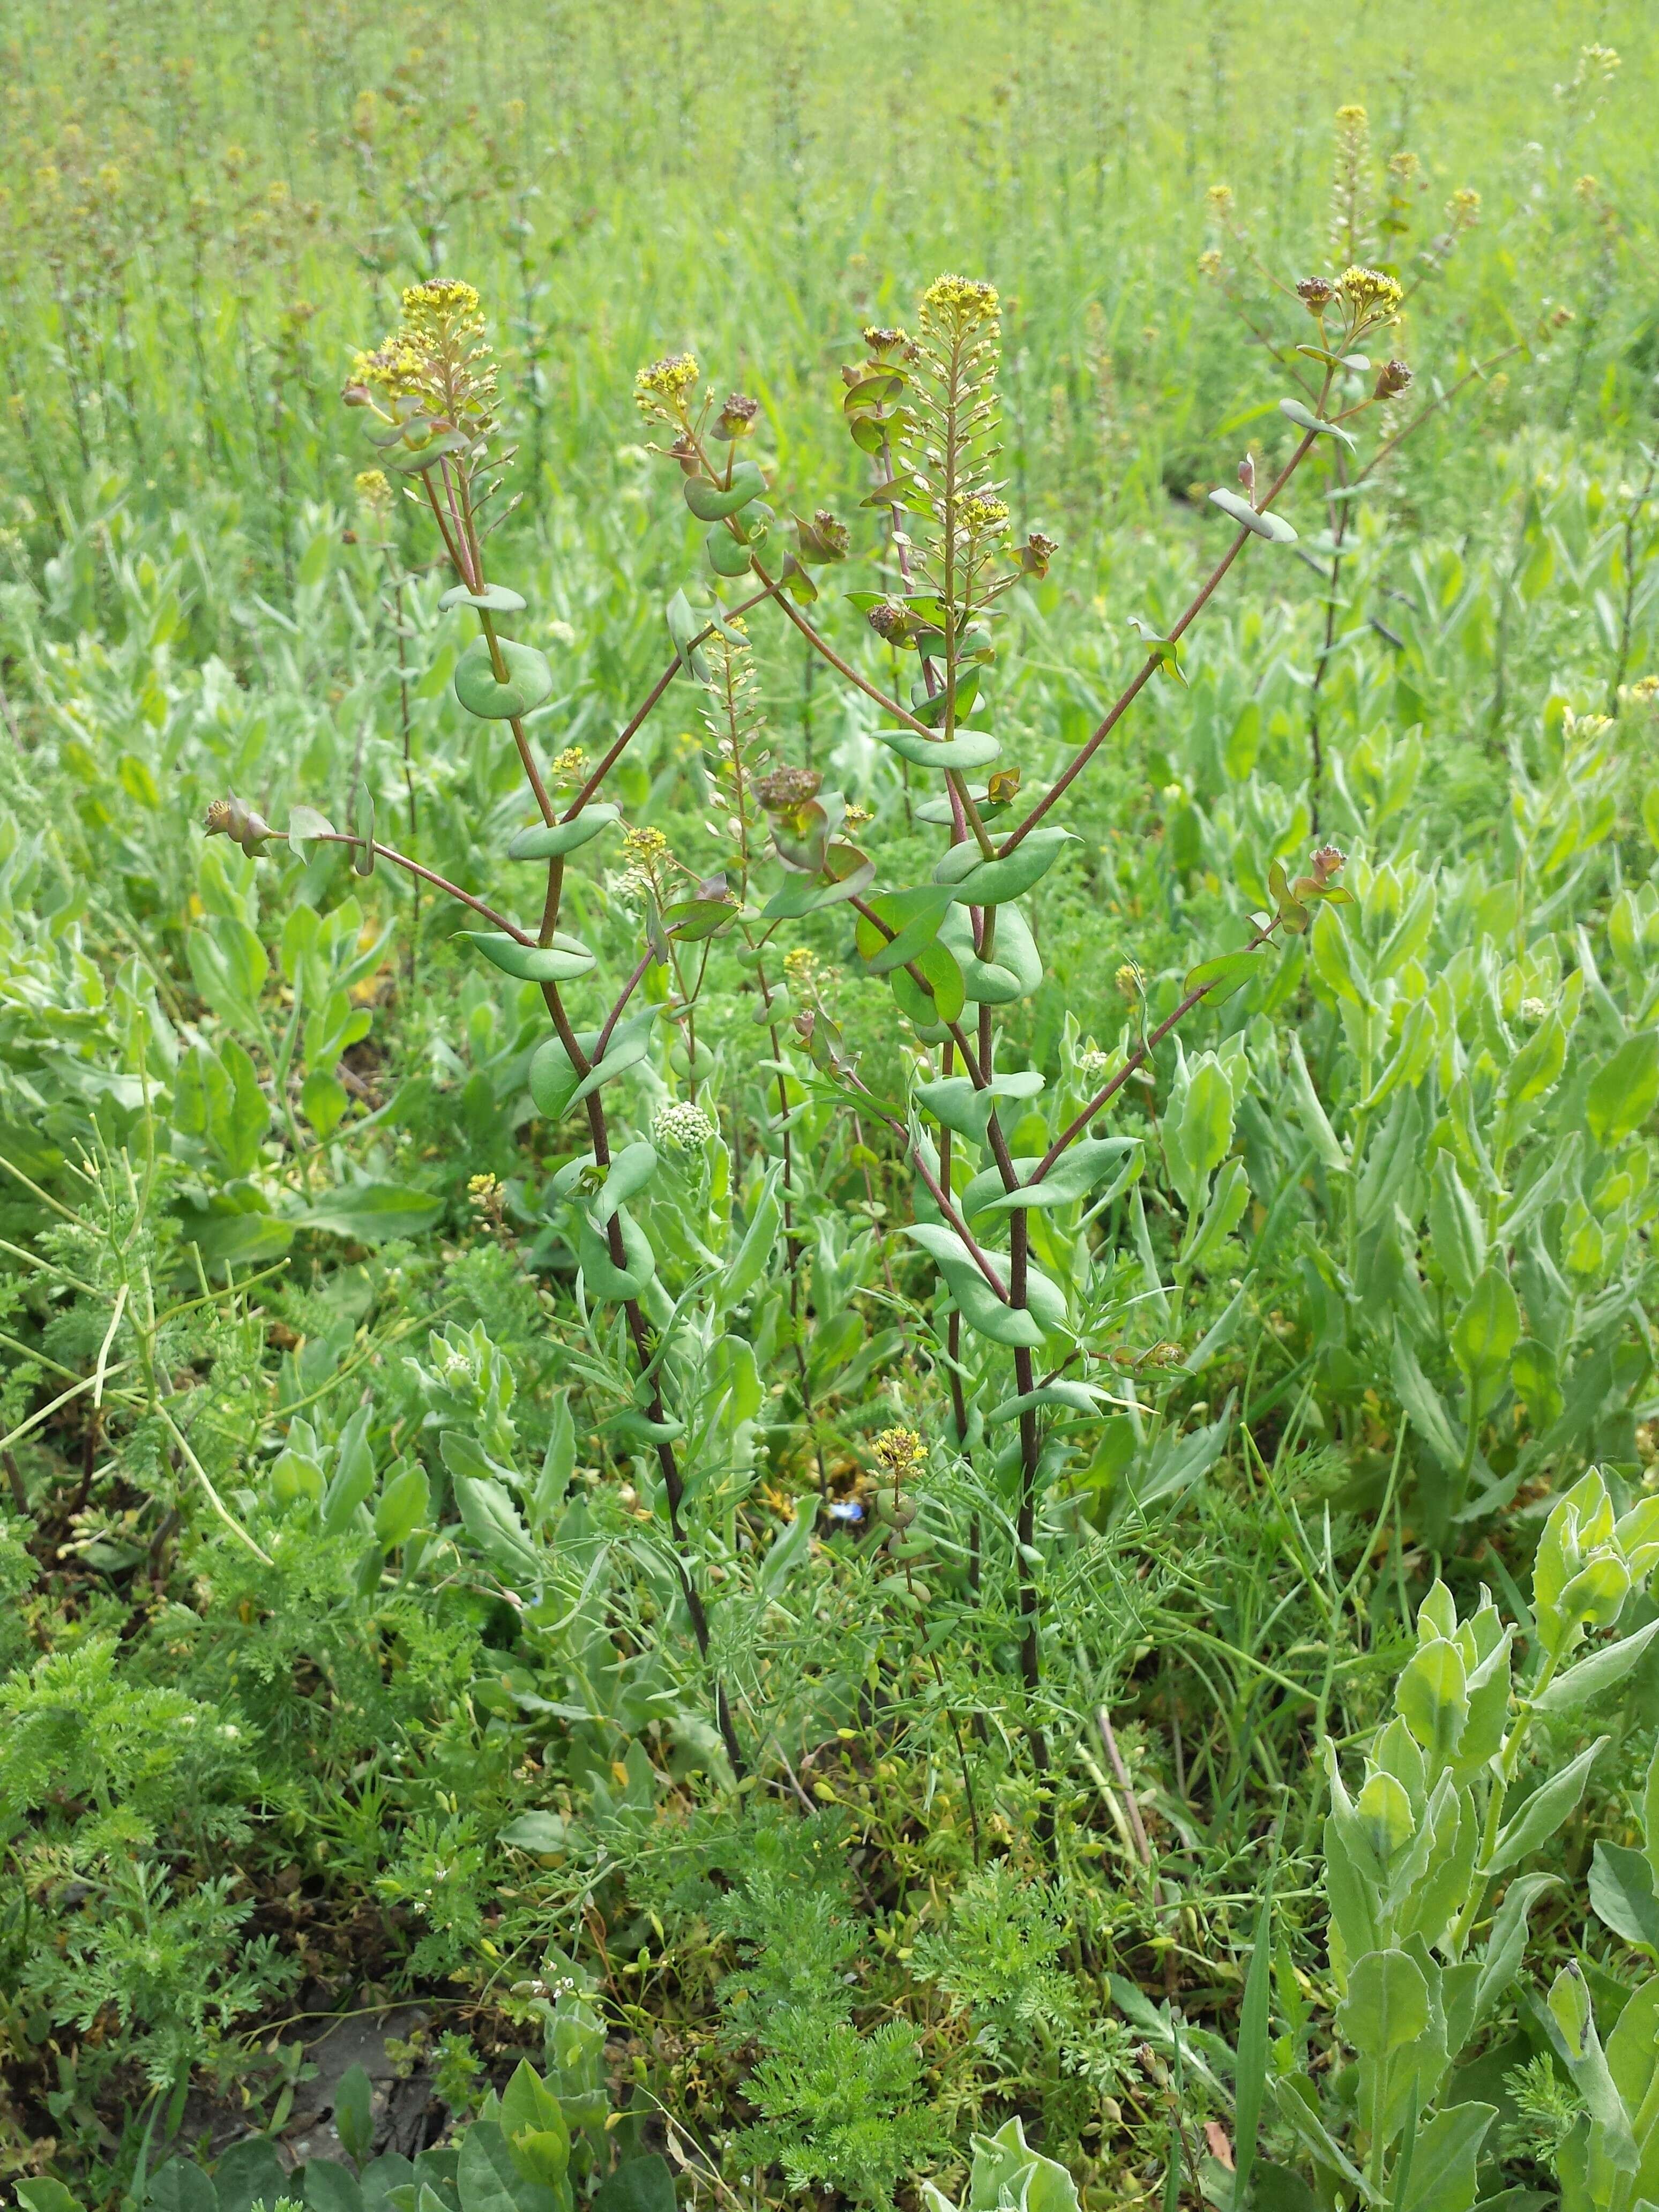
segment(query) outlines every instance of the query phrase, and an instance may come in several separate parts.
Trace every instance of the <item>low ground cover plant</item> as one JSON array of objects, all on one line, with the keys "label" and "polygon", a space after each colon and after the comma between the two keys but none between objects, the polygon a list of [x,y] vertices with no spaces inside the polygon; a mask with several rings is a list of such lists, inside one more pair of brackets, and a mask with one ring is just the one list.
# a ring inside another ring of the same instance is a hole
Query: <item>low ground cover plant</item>
[{"label": "low ground cover plant", "polygon": [[[283,182],[207,119],[240,24],[212,24],[198,72],[161,25],[115,121],[20,54],[18,112],[61,141],[56,184],[18,172],[0,662],[0,2160],[24,2212],[665,2212],[698,2202],[1412,2212],[1632,2212],[1650,2199],[1656,1900],[1651,1133],[1659,1091],[1651,341],[1640,309],[1647,183],[1601,131],[1628,67],[1612,44],[1570,47],[1515,141],[1478,147],[1445,105],[1417,136],[1411,76],[1317,130],[1317,179],[1243,161],[1225,10],[1208,14],[1213,106],[1146,284],[1057,307],[1068,223],[1133,252],[1115,201],[1053,211],[1082,143],[1053,70],[1105,51],[1060,10],[1049,57],[985,94],[963,199],[924,104],[918,153],[975,252],[899,205],[862,259],[824,245],[841,173],[759,19],[716,4],[703,27],[772,119],[767,176],[820,180],[750,231],[708,225],[635,313],[611,265],[647,198],[676,240],[682,163],[755,187],[699,104],[704,58],[572,17],[551,39],[584,131],[541,149],[490,51],[422,19],[373,93],[356,46],[256,45]],[[599,81],[676,110],[659,181],[581,105]],[[784,251],[811,281],[734,320],[709,275]],[[19,244],[52,194],[75,208],[36,299]],[[369,2021],[385,2057],[320,2091],[331,2034]],[[930,84],[941,57],[898,32],[891,64]]]}]

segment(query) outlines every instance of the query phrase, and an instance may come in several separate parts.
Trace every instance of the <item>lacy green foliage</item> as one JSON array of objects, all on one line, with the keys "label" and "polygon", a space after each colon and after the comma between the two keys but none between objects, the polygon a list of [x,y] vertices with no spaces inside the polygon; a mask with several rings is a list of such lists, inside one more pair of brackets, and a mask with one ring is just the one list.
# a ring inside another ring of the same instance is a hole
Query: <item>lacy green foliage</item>
[{"label": "lacy green foliage", "polygon": [[[1180,18],[1049,9],[1017,57],[988,14],[761,16],[714,0],[701,27],[572,6],[538,28],[392,14],[374,32],[197,11],[112,35],[100,9],[17,40],[0,248],[11,283],[0,632],[0,1407],[12,1510],[0,1540],[0,2024],[4,2151],[136,2200],[186,2068],[237,2084],[273,2126],[303,2047],[264,2051],[302,1959],[343,2010],[393,1994],[469,2004],[469,2034],[410,2048],[477,2136],[400,2165],[287,2177],[259,2139],[151,2191],[162,2212],[398,2201],[398,2212],[547,2212],[568,2172],[597,2212],[671,2212],[667,2169],[622,2180],[654,2100],[732,2191],[923,2198],[989,2212],[1113,2200],[1452,2212],[1554,2173],[1569,2212],[1656,2198],[1643,2128],[1659,1918],[1647,1771],[1658,1705],[1646,1645],[1659,820],[1651,764],[1656,477],[1638,445],[1653,361],[1645,140],[1596,120],[1646,96],[1647,54],[1516,39],[1515,10],[1462,10],[1455,55],[1389,17],[1345,24],[1334,152],[1245,68],[1245,20],[1212,9],[1200,86]],[[353,374],[386,407],[373,449],[342,438],[324,364],[381,325],[362,269],[416,292],[398,343]],[[1026,1205],[1012,1205],[993,1130],[1022,1182],[1199,977],[1212,986]],[[672,467],[633,444],[620,366],[697,334],[706,362],[751,363],[763,407],[667,353],[642,380]],[[993,295],[975,277],[933,286],[920,320],[883,276],[948,256],[1009,287],[1002,428]],[[1139,670],[1134,709],[1013,853],[977,860],[1067,770]],[[1188,298],[1208,173],[1226,285],[1257,333]],[[458,515],[424,497],[464,470],[483,520],[453,580],[424,566]],[[1411,289],[1408,389],[1341,301],[1382,301]],[[481,434],[498,415],[526,501],[495,534]],[[1004,1085],[993,1124],[939,1009],[962,988],[961,1034]],[[1288,547],[1258,499],[1303,442]],[[664,705],[586,788],[672,648]],[[819,342],[870,321],[865,352],[827,394]],[[1191,629],[1176,630],[1234,531],[1252,541]],[[1352,851],[1344,914],[1309,855],[1323,836]],[[837,661],[773,605],[730,612],[765,576]],[[1369,368],[1298,353],[1339,327]],[[459,915],[400,851],[485,904]],[[501,2078],[539,2036],[545,2087]],[[639,2087],[609,2136],[607,2067]],[[550,803],[527,801],[512,707]],[[491,307],[501,371],[471,356]]]},{"label": "lacy green foliage", "polygon": [[[220,1711],[173,1687],[149,1686],[118,1676],[114,1638],[94,1635],[12,1674],[0,1692],[5,1742],[0,1751],[0,1807],[10,1833],[20,1833],[27,1816],[44,1814],[43,1840],[96,1858],[151,1848],[164,1836],[175,1849],[243,1842],[250,1832],[246,1805],[256,1776],[241,1729]],[[77,1819],[65,1820],[61,1808],[77,1804],[86,1808]]]},{"label": "lacy green foliage", "polygon": [[246,1935],[252,1900],[234,1898],[235,1875],[213,1876],[180,1896],[156,1866],[112,1857],[96,1870],[89,1893],[59,1925],[59,1942],[27,1961],[15,1985],[15,1998],[63,2027],[101,2032],[97,2056],[82,2071],[86,2087],[124,2061],[136,2060],[150,2091],[170,2090],[197,2065],[212,2069],[229,2029],[293,1991],[298,1964],[279,1955],[276,1936]]},{"label": "lacy green foliage", "polygon": [[766,2048],[747,2078],[744,2094],[763,2118],[742,2131],[735,2148],[748,2160],[781,2168],[788,2188],[830,2186],[859,2204],[886,2206],[899,2180],[943,2146],[943,2132],[925,2097],[926,2058],[917,2030],[908,2021],[887,2021],[862,2033],[849,2021],[787,2009],[770,2025]]}]

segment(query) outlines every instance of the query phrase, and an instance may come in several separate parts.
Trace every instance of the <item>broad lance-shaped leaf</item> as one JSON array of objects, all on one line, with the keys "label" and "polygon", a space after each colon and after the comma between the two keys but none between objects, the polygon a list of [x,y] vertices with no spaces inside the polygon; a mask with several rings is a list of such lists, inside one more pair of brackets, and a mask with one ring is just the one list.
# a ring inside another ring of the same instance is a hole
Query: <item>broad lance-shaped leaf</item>
[{"label": "broad lance-shaped leaf", "polygon": [[1590,1699],[1601,1698],[1617,1686],[1633,1668],[1656,1635],[1659,1635],[1659,1619],[1614,1642],[1598,1648],[1556,1678],[1534,1701],[1538,1710],[1554,1715],[1568,1711]]},{"label": "broad lance-shaped leaf", "polygon": [[287,1225],[325,1231],[356,1242],[368,1243],[416,1236],[434,1224],[445,1211],[443,1200],[413,1187],[370,1180],[343,1186],[314,1198],[305,1206],[283,1218]]},{"label": "broad lance-shaped leaf", "polygon": [[[145,2201],[147,2209],[153,2207],[155,2212],[217,2212],[218,2199],[211,2179],[191,2160],[175,2155],[161,2166],[151,2179]],[[49,2199],[31,2199],[20,2186],[16,2191],[21,2204],[33,2208],[33,2212],[52,2212]],[[69,2212],[80,2212],[73,2198],[65,2191]]]},{"label": "broad lance-shaped leaf", "polygon": [[470,644],[457,663],[453,680],[456,698],[468,712],[483,720],[508,720],[525,716],[545,702],[554,689],[553,672],[546,658],[538,649],[502,638],[495,640],[505,676],[504,682],[497,673],[489,640],[481,635]]},{"label": "broad lance-shaped leaf", "polygon": [[490,963],[518,980],[538,982],[572,981],[589,971],[595,963],[595,955],[580,941],[558,932],[548,945],[527,945],[503,932],[461,931],[455,934],[473,944]]},{"label": "broad lance-shaped leaf", "polygon": [[374,1518],[375,1540],[384,1551],[398,1549],[416,1530],[427,1524],[430,1509],[429,1486],[425,1469],[417,1464],[410,1464],[388,1479],[376,1504]]},{"label": "broad lance-shaped leaf", "polygon": [[307,2160],[302,2171],[304,2212],[363,2212],[363,2197],[357,2179],[343,2163],[313,2156]]},{"label": "broad lance-shaped leaf", "polygon": [[1595,1759],[1610,1739],[1604,1735],[1559,1772],[1547,1778],[1501,1830],[1485,1872],[1494,1876],[1555,1834],[1577,1805]]},{"label": "broad lance-shaped leaf", "polygon": [[1640,2161],[1629,2114],[1608,2066],[1608,2057],[1600,2041],[1588,1988],[1576,1959],[1559,1972],[1548,1992],[1544,2023],[1588,2106],[1600,2153],[1620,2172],[1634,2173]]},{"label": "broad lance-shaped leaf", "polygon": [[374,1486],[374,1460],[367,1437],[373,1414],[372,1401],[366,1401],[349,1419],[342,1431],[336,1450],[335,1468],[322,1502],[321,1522],[325,1534],[340,1534],[349,1526]]},{"label": "broad lance-shaped leaf", "polygon": [[471,1437],[460,1431],[445,1430],[439,1437],[440,1453],[452,1478],[456,1503],[468,1534],[477,1548],[504,1577],[534,1577],[540,1576],[543,1564],[518,1513],[507,1483],[497,1478],[508,1471],[497,1468]]},{"label": "broad lance-shaped leaf", "polygon": [[1258,537],[1280,544],[1296,542],[1297,534],[1294,528],[1276,514],[1258,512],[1246,498],[1229,489],[1218,489],[1210,491],[1209,499],[1233,520]]},{"label": "broad lance-shaped leaf", "polygon": [[1638,2164],[1631,2185],[1632,2197],[1652,2203],[1659,2195],[1659,2115],[1656,2115],[1656,2091],[1659,2091],[1659,1977],[1650,1977],[1631,1994],[1607,2038],[1606,2054],[1608,2072],[1624,2110],[1634,2117]]},{"label": "broad lance-shaped leaf", "polygon": [[1352,1962],[1349,1971],[1347,1990],[1338,2009],[1337,2021],[1343,2037],[1363,2058],[1377,2063],[1415,2039],[1429,2024],[1429,1988],[1421,1970],[1407,1953],[1395,1949],[1376,1950]]},{"label": "broad lance-shaped leaf", "polygon": [[688,666],[698,683],[708,682],[709,675],[708,663],[700,647],[691,643],[708,625],[695,615],[683,590],[677,590],[665,607],[665,620],[681,663]]},{"label": "broad lance-shaped leaf", "polygon": [[1501,1372],[1506,1366],[1520,1335],[1520,1311],[1516,1294],[1504,1273],[1490,1263],[1482,1271],[1453,1328],[1450,1339],[1451,1348],[1459,1365],[1473,1382]]},{"label": "broad lance-shaped leaf", "polygon": [[1505,1731],[1512,1689],[1510,1656],[1513,1631],[1505,1629],[1497,1644],[1467,1677],[1468,1716],[1457,1741],[1455,1771],[1460,1782],[1470,1779],[1498,1750]]},{"label": "broad lance-shaped leaf", "polygon": [[782,1220],[782,1202],[780,1192],[781,1166],[769,1171],[760,1197],[752,1208],[739,1249],[715,1288],[716,1308],[726,1311],[745,1298],[759,1280],[775,1247]]},{"label": "broad lance-shaped leaf", "polygon": [[1480,1965],[1472,2026],[1478,2026],[1510,1991],[1525,1952],[1530,1910],[1539,1896],[1558,1884],[1556,1877],[1542,1875],[1521,1875],[1508,1885],[1493,1923]]},{"label": "broad lance-shaped leaf", "polygon": [[1595,1074],[1586,1096],[1585,1115],[1592,1137],[1605,1150],[1611,1151],[1641,1127],[1659,1103],[1659,1032],[1647,1030],[1630,1038]]},{"label": "broad lance-shaped leaf", "polygon": [[507,857],[514,860],[537,860],[559,857],[580,848],[619,819],[620,809],[610,802],[590,802],[574,819],[534,824],[519,831],[509,842]]},{"label": "broad lance-shaped leaf", "polygon": [[568,1829],[562,1816],[544,1812],[533,1812],[522,1814],[499,1831],[498,1841],[513,1848],[539,1855],[562,1850],[568,1841]]},{"label": "broad lance-shaped leaf", "polygon": [[1403,2197],[1398,2212],[1470,2212],[1477,2194],[1477,2164],[1481,2146],[1496,2115],[1496,2107],[1473,2102],[1443,2109],[1417,2130]]},{"label": "broad lance-shaped leaf", "polygon": [[565,2200],[560,2192],[526,2179],[514,2158],[501,2125],[495,2120],[481,2118],[471,2122],[462,2143],[458,2170],[458,2187],[462,2212],[561,2212]]},{"label": "broad lance-shaped leaf", "polygon": [[1461,1465],[1461,1445],[1440,1395],[1423,1374],[1404,1331],[1396,1322],[1393,1334],[1392,1374],[1395,1393],[1414,1427],[1446,1470],[1455,1470]]},{"label": "broad lance-shaped leaf", "polygon": [[793,1516],[774,1539],[760,1564],[758,1577],[761,1591],[769,1597],[776,1597],[795,1571],[810,1559],[812,1526],[816,1516],[814,1510],[799,1503]]},{"label": "broad lance-shaped leaf", "polygon": [[657,2153],[648,2153],[624,2160],[599,2185],[592,2200],[592,2212],[676,2212],[676,2195],[672,2172],[665,2159]]},{"label": "broad lance-shaped leaf", "polygon": [[1100,1387],[1062,1378],[1000,1403],[985,1418],[988,1428],[1000,1425],[1020,1417],[1025,1411],[1057,1407],[1087,1415],[1097,1414],[1101,1400],[1108,1395]]},{"label": "broad lance-shaped leaf", "polygon": [[564,2181],[570,2155],[570,2134],[559,2100],[526,2061],[520,2061],[500,2100],[500,2124],[515,2166],[525,2180],[556,2191]]},{"label": "broad lance-shaped leaf", "polygon": [[1352,2162],[1324,2122],[1317,2108],[1317,2093],[1310,2081],[1304,2087],[1303,2079],[1292,2076],[1276,2078],[1271,2086],[1280,2117],[1318,2163],[1336,2172],[1363,2203],[1380,2207],[1385,2201],[1381,2193]]},{"label": "broad lance-shaped leaf", "polygon": [[1244,949],[1215,957],[1194,968],[1184,978],[1183,993],[1189,993],[1202,987],[1206,988],[1207,1005],[1218,1006],[1254,978],[1260,969],[1261,956],[1259,949]]},{"label": "broad lance-shaped leaf", "polygon": [[1600,1841],[1595,1844],[1587,1889],[1591,1906],[1604,1924],[1626,1942],[1659,1957],[1659,1895],[1656,1894],[1653,1872],[1642,1851]]},{"label": "broad lance-shaped leaf", "polygon": [[1395,1705],[1411,1733],[1432,1762],[1431,1771],[1436,1772],[1451,1761],[1468,1711],[1465,1668],[1456,1644],[1437,1638],[1419,1646],[1402,1671],[1395,1692]]}]

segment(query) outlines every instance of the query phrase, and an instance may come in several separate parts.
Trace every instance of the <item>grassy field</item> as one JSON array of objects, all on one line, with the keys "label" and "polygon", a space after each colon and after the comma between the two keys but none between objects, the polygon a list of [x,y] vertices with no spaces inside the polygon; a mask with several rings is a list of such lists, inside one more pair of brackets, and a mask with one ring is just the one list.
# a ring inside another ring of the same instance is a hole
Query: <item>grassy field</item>
[{"label": "grassy field", "polygon": [[1659,1615],[1654,1168],[1659,1054],[1659,20],[1638,5],[1347,3],[1305,20],[1252,4],[496,6],[16,5],[0,25],[0,2169],[25,2211],[670,2212],[678,2204],[1161,2206],[1164,2212],[1634,2212],[1659,2201]]}]

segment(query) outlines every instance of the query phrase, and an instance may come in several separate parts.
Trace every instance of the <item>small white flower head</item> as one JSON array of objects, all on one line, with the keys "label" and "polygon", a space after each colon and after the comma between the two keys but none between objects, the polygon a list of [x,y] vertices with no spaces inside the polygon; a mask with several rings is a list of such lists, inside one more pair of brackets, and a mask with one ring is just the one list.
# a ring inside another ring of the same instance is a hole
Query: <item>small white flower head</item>
[{"label": "small white flower head", "polygon": [[660,1108],[653,1117],[652,1127],[653,1139],[661,1149],[676,1155],[689,1155],[700,1151],[716,1133],[714,1122],[701,1107],[690,1102],[673,1102]]}]

